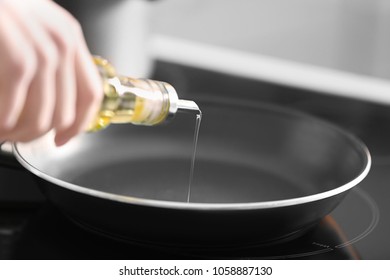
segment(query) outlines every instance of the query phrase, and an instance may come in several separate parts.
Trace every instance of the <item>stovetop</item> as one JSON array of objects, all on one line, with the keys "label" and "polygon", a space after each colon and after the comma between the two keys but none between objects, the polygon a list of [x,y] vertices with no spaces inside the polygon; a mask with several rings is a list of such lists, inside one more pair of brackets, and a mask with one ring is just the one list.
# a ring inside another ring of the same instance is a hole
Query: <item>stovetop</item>
[{"label": "stovetop", "polygon": [[275,104],[306,112],[334,123],[356,135],[366,143],[372,155],[373,163],[371,170],[366,179],[350,192],[344,201],[315,227],[298,238],[277,244],[246,247],[231,249],[215,249],[173,248],[143,244],[131,244],[101,236],[79,227],[48,202],[41,194],[33,178],[24,171],[0,167],[0,259],[214,259],[365,259],[390,259],[390,243],[387,239],[390,234],[390,190],[388,185],[390,175],[390,128],[390,108],[377,104],[268,83],[263,81],[252,80],[158,61],[154,78],[167,81],[175,85],[181,97],[197,100],[220,98],[221,94],[227,99],[242,100],[246,99]]}]

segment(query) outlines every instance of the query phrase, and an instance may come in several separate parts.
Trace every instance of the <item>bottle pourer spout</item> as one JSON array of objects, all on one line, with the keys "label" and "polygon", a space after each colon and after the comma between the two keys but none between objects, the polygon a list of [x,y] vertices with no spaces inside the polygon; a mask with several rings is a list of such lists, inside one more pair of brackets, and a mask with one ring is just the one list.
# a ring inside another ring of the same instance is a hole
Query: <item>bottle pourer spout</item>
[{"label": "bottle pourer spout", "polygon": [[193,101],[189,100],[187,100],[179,99],[177,103],[178,109],[180,111],[198,111],[199,113],[201,112],[198,105]]}]

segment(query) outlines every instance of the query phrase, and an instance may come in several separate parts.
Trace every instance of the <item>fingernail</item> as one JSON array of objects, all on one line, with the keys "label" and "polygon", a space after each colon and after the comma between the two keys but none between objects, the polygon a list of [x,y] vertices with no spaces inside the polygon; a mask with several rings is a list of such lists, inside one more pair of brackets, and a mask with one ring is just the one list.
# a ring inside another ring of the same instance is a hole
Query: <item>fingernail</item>
[{"label": "fingernail", "polygon": [[68,138],[64,137],[58,137],[56,136],[54,140],[55,142],[55,144],[57,147],[62,146],[68,142],[69,140]]}]

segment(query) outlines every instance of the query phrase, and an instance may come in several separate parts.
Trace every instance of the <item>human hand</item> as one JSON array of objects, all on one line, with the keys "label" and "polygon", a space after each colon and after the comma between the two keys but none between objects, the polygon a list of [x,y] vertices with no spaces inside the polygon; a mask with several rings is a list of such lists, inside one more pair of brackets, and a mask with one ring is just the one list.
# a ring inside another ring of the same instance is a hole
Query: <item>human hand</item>
[{"label": "human hand", "polygon": [[93,63],[79,24],[68,12],[50,0],[0,0],[0,141],[15,141],[26,142],[36,138],[53,129],[56,133],[55,141],[58,146],[64,144],[77,134],[85,129],[95,116],[97,112],[103,97],[102,83],[96,67]]}]

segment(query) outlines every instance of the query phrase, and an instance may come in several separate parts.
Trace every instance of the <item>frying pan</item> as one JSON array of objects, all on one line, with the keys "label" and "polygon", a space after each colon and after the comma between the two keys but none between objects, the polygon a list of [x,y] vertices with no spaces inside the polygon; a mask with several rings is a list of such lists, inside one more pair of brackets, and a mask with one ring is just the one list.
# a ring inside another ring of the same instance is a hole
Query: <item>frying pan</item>
[{"label": "frying pan", "polygon": [[114,125],[101,132],[80,135],[62,147],[54,147],[51,133],[30,143],[13,143],[13,154],[20,164],[33,174],[47,198],[79,225],[100,234],[130,242],[185,247],[229,247],[268,244],[288,240],[305,232],[315,225],[338,205],[352,188],[362,181],[369,171],[371,163],[369,151],[363,143],[352,135],[331,124],[307,115],[276,106],[250,102],[204,100],[197,103],[204,113],[200,131],[194,175],[189,203],[187,199],[194,116],[190,114],[178,114],[170,124],[153,127],[142,127],[130,125]]}]

